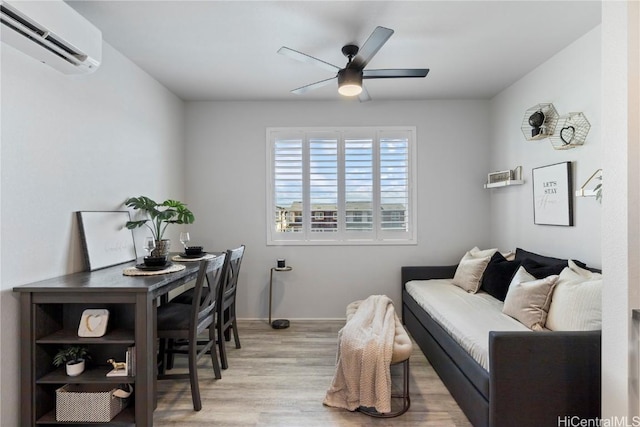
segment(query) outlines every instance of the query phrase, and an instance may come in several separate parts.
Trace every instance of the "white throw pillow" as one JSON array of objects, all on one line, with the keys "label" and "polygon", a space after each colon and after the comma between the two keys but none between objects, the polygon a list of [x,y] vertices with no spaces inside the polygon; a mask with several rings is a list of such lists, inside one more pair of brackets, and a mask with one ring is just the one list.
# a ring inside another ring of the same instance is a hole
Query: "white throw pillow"
[{"label": "white throw pillow", "polygon": [[471,293],[476,293],[480,287],[482,276],[491,258],[497,249],[480,250],[478,247],[474,247],[464,255],[457,267],[452,283]]},{"label": "white throw pillow", "polygon": [[575,331],[598,330],[602,329],[602,275],[579,267],[569,259],[568,266],[561,273],[553,293],[546,325],[549,330],[564,331]]},{"label": "white throw pillow", "polygon": [[557,274],[541,279],[537,279],[526,271],[523,267],[519,267],[510,284],[504,303],[502,312],[514,318],[532,330],[543,330],[544,328],[551,300],[551,295],[558,278]]}]

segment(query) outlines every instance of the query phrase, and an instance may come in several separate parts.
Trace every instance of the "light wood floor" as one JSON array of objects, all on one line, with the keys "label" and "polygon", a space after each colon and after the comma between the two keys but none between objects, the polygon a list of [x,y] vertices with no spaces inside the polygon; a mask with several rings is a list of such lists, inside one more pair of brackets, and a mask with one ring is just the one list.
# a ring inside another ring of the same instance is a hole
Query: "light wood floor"
[{"label": "light wood floor", "polygon": [[[199,372],[203,409],[197,413],[193,409],[188,380],[167,380],[158,382],[159,393],[158,406],[154,414],[154,426],[258,426],[307,427],[411,426],[466,427],[470,424],[416,344],[411,359],[411,408],[403,416],[387,419],[373,418],[360,413],[327,407],[321,403],[333,377],[337,345],[337,333],[344,323],[340,321],[292,321],[289,329],[274,330],[264,321],[240,321],[239,328],[242,349],[236,349],[232,342],[228,347],[229,369],[222,371],[222,379],[215,381],[209,357],[201,359]],[[392,372],[394,387],[399,387],[402,371],[394,366]],[[177,367],[186,367],[185,357],[176,356]]]}]

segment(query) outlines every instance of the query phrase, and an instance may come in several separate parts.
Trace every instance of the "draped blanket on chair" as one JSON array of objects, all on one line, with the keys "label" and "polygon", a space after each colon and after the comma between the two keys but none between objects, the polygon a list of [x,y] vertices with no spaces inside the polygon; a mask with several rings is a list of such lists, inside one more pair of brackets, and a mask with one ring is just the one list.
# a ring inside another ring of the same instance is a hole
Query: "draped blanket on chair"
[{"label": "draped blanket on chair", "polygon": [[397,316],[391,300],[386,295],[374,295],[360,302],[357,311],[339,332],[336,370],[330,387],[327,392],[323,403],[328,406],[343,408],[352,411],[361,406],[374,407],[378,412],[385,413],[391,411],[391,387],[390,364],[392,357]]}]

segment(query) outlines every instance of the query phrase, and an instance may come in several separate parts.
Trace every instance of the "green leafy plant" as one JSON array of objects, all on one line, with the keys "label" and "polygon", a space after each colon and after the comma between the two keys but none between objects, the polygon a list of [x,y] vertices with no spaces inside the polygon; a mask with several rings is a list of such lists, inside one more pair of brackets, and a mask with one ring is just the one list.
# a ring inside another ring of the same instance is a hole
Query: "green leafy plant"
[{"label": "green leafy plant", "polygon": [[79,363],[82,359],[87,360],[91,359],[88,353],[88,348],[84,346],[68,346],[70,347],[61,348],[54,357],[53,361],[53,365],[58,367],[67,363]]},{"label": "green leafy plant", "polygon": [[150,229],[155,240],[162,240],[166,227],[170,224],[192,224],[195,220],[194,214],[187,208],[185,204],[179,201],[168,199],[161,203],[158,203],[151,199],[145,196],[128,198],[125,202],[126,206],[143,211],[148,215],[148,219],[133,221],[128,221],[125,226],[129,229],[134,229],[145,225]]}]

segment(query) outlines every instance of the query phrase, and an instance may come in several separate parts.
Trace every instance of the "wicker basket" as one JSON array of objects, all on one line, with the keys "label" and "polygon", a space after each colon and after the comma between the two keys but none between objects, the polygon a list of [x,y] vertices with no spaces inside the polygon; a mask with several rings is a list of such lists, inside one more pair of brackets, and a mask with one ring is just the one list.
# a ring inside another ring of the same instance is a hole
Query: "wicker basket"
[{"label": "wicker basket", "polygon": [[114,393],[119,389],[112,384],[66,384],[56,390],[56,421],[85,422],[109,422],[120,412],[127,406],[129,399],[125,399],[114,396]]}]

